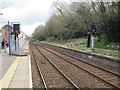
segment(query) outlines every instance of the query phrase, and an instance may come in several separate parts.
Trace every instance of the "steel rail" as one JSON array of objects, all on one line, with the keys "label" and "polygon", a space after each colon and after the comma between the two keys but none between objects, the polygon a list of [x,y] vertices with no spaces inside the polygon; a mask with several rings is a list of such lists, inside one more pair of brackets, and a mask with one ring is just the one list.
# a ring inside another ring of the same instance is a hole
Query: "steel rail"
[{"label": "steel rail", "polygon": [[34,59],[38,69],[40,75],[42,79],[42,81],[46,90],[49,88],[47,86],[44,78],[41,70],[39,66],[36,58],[33,52],[32,47],[31,49],[33,56]]},{"label": "steel rail", "polygon": [[[61,52],[57,50],[52,50],[58,52],[70,57],[80,61],[84,63],[97,68],[101,70],[105,71],[114,75],[118,77],[120,77],[120,75],[117,74],[110,71],[104,69],[95,65],[89,63],[80,59],[81,58],[76,57],[64,52]],[[41,47],[49,49],[47,47],[43,46]],[[38,45],[37,43],[36,45]]]},{"label": "steel rail", "polygon": [[76,88],[74,89],[80,90],[78,86],[71,80],[69,79],[71,78],[66,77],[68,76],[64,74],[52,61],[44,54],[36,47],[37,50],[50,62],[62,75]]},{"label": "steel rail", "polygon": [[[64,58],[57,54],[48,49],[44,47],[41,47],[48,51],[61,58],[65,60],[75,66],[79,68],[89,74],[93,76],[103,82],[103,83],[113,87],[114,88],[115,88],[119,89],[120,87],[112,84],[109,82],[103,79],[92,73],[88,71],[77,65]],[[90,65],[92,66],[91,63]],[[104,71],[106,71],[105,69]],[[110,71],[109,73],[111,73]],[[97,68],[98,68],[98,67],[97,66]]]}]

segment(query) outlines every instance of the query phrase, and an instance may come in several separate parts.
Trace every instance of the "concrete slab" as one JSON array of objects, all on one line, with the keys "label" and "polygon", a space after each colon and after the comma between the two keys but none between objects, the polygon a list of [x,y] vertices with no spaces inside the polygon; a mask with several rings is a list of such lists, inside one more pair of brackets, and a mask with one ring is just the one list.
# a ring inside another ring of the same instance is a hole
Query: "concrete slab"
[{"label": "concrete slab", "polygon": [[13,62],[15,60],[16,56],[12,56],[7,53],[9,52],[6,52],[6,53],[2,50],[0,54],[0,81],[5,74]]},{"label": "concrete slab", "polygon": [[0,80],[0,84],[2,87],[3,88],[8,88],[13,76],[16,69],[19,63],[21,58],[19,57],[17,57],[12,64],[5,74],[3,78]]},{"label": "concrete slab", "polygon": [[29,57],[27,56],[23,56],[21,59],[21,60],[17,68],[15,73],[14,74],[13,79],[12,79],[10,84],[9,87],[10,88],[31,88],[30,81],[31,83],[30,78],[31,78],[30,75],[31,73],[29,71]]}]

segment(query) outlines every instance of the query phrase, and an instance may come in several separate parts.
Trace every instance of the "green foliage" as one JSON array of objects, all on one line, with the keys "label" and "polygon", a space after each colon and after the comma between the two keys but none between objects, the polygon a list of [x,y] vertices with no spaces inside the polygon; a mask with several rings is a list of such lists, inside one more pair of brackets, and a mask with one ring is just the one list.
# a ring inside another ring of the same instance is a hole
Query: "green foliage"
[{"label": "green foliage", "polygon": [[86,43],[83,44],[82,42],[80,45],[81,40],[83,42],[87,40],[84,38],[81,39],[81,38],[77,39],[70,39],[62,42],[60,41],[49,41],[51,42],[46,41],[48,42],[42,41],[44,43],[54,44],[55,45],[67,47],[73,49],[80,50],[78,49],[83,50],[87,50],[87,52],[100,54],[106,56],[120,57],[120,43],[119,42],[113,43],[115,42],[97,42],[97,38],[95,38],[95,49],[87,48],[86,45],[87,47]]},{"label": "green foliage", "polygon": [[110,49],[113,50],[120,50],[120,43],[118,42],[114,43],[116,42],[95,42],[95,48]]},{"label": "green foliage", "polygon": [[119,19],[118,14],[105,14],[100,17],[102,17],[101,21],[101,25],[99,26],[102,33],[103,33],[102,36],[104,35],[107,36],[103,38],[106,39],[106,40],[109,41],[119,42],[120,41],[119,37],[120,39],[120,34],[118,28],[120,26],[120,22]]},{"label": "green foliage", "polygon": [[114,2],[115,1],[111,2],[73,2],[70,4],[65,3],[57,2],[54,4],[53,5],[54,11],[55,11],[53,15],[52,14],[50,18],[48,21],[45,26],[38,26],[35,30],[33,34],[33,38],[36,40],[40,40],[40,41],[44,40],[51,41],[61,41],[70,39],[75,38],[85,37],[87,34],[88,30],[91,30],[91,28],[90,28],[92,24],[95,24],[97,28],[97,34],[95,35],[99,37],[99,41],[120,42],[120,33],[118,29],[118,28],[120,25],[120,1],[118,2]]}]

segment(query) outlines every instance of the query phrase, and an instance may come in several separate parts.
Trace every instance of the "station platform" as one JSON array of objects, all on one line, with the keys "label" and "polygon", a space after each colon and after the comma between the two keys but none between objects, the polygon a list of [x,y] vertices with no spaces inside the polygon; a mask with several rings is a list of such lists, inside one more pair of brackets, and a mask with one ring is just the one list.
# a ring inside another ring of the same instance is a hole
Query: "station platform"
[{"label": "station platform", "polygon": [[[24,56],[17,56],[9,55],[8,52],[6,53],[5,54],[3,50],[0,54],[0,59],[1,59],[2,56],[2,61],[0,60],[0,63],[2,63],[0,66],[1,68],[2,66],[2,70],[0,70],[1,71],[0,75],[1,73],[0,84],[0,89],[8,88],[12,89],[10,88],[32,88],[32,81],[31,70],[31,66],[30,55],[28,53],[29,49],[28,42],[24,45],[23,50],[25,52],[21,52],[24,53]],[[7,67],[7,68],[5,71],[4,69]]]}]

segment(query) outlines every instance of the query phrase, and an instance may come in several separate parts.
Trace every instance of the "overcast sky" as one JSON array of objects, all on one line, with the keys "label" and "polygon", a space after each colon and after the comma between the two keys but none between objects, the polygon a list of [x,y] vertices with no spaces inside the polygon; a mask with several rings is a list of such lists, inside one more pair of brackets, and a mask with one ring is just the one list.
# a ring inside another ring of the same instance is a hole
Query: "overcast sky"
[{"label": "overcast sky", "polygon": [[20,22],[21,24],[21,31],[25,32],[27,35],[31,35],[37,26],[41,24],[45,24],[49,18],[51,14],[51,6],[53,2],[53,1],[57,1],[55,0],[0,0],[0,13],[3,13],[3,15],[0,15],[0,29],[3,25],[7,24],[7,21],[14,22]]},{"label": "overcast sky", "polygon": [[[49,18],[52,13],[51,14],[52,10],[51,7],[52,3],[59,0],[1,0],[0,1],[0,13],[3,13],[3,15],[0,15],[0,28],[6,24],[7,24],[7,21],[14,22],[20,22],[21,24],[21,31],[25,32],[27,35],[31,35],[37,26],[41,24],[45,24]],[[68,2],[73,1],[90,1],[88,0],[60,0],[58,1],[66,1]],[[110,0],[105,0],[108,1]],[[92,0],[94,1],[96,0]]]}]

